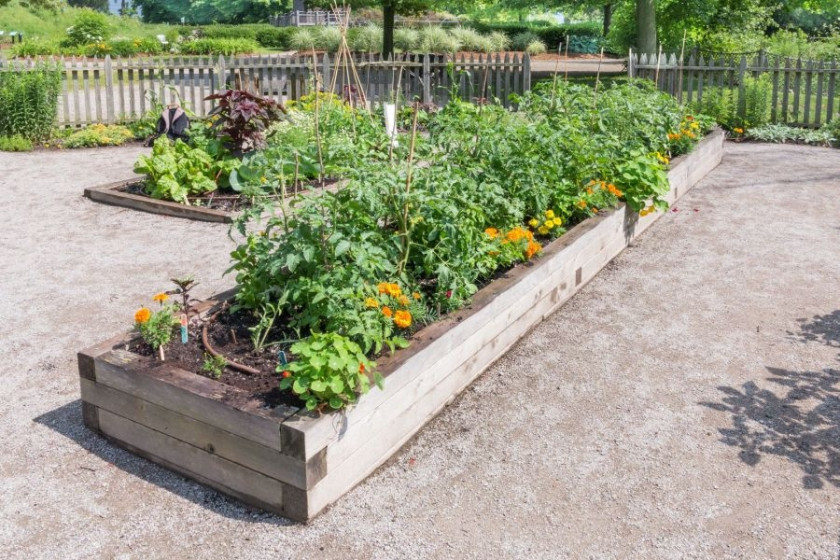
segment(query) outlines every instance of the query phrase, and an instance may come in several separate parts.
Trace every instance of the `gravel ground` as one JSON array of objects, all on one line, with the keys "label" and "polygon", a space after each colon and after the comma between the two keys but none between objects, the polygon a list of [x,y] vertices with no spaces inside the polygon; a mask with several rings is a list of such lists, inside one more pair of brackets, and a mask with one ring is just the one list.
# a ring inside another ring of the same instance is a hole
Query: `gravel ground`
[{"label": "gravel ground", "polygon": [[2,276],[0,295],[0,549],[4,558],[507,558],[839,558],[840,544],[840,160],[840,150],[730,143],[722,165],[566,305],[524,339],[376,473],[307,527],[256,511],[113,446],[82,427],[74,352],[130,326],[133,311],[174,276],[193,272],[201,281],[197,296],[206,296],[233,284],[223,275],[231,246],[226,227],[155,216],[93,203],[81,197],[82,188],[124,177],[140,148],[0,155],[1,182],[7,207],[0,237]]}]

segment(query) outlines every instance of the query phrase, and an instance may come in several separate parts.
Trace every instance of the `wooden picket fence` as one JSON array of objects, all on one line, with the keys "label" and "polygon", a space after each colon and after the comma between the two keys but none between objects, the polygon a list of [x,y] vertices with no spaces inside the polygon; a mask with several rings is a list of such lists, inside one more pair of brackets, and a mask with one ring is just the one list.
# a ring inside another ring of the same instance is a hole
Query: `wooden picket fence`
[{"label": "wooden picket fence", "polygon": [[[359,54],[353,56],[353,66],[345,62],[338,69],[334,60],[326,54],[297,55],[256,55],[233,57],[182,57],[152,58],[146,57],[90,59],[33,59],[0,63],[0,71],[22,71],[44,62],[56,63],[65,70],[58,112],[58,126],[76,127],[94,123],[128,122],[141,117],[157,103],[179,102],[200,117],[206,116],[214,105],[204,97],[226,89],[245,87],[279,101],[297,100],[316,89],[323,92],[335,83],[335,94],[360,96],[356,84],[361,83],[368,104],[398,99],[444,105],[454,89],[462,99],[499,99],[506,107],[511,105],[510,94],[521,94],[530,89],[530,60],[528,56],[508,55],[402,55],[386,60],[377,55]],[[353,76],[352,66],[361,80],[347,79]]]},{"label": "wooden picket fence", "polygon": [[739,113],[743,111],[747,102],[748,76],[756,80],[766,75],[770,122],[816,128],[836,117],[836,111],[840,109],[837,60],[819,61],[770,56],[762,52],[750,57],[743,55],[710,55],[706,57],[692,53],[682,63],[676,54],[640,55],[631,52],[628,58],[628,73],[630,77],[645,78],[655,81],[659,89],[675,96],[683,102],[701,104],[710,91],[726,90],[734,95]]}]

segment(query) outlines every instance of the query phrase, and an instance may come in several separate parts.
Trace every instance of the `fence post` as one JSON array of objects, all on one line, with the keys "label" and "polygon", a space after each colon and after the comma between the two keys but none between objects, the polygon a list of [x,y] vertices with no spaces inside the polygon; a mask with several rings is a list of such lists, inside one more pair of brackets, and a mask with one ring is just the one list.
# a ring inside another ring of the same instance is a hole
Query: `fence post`
[{"label": "fence post", "polygon": [[107,123],[112,124],[115,122],[115,106],[113,82],[113,76],[112,61],[110,55],[106,54],[103,69],[105,80],[105,93],[106,115]]},{"label": "fence post", "polygon": [[429,104],[432,102],[431,87],[431,81],[432,77],[431,72],[431,63],[429,54],[424,54],[422,64],[422,98],[424,104]]},{"label": "fence post", "polygon": [[217,77],[217,90],[220,91],[225,89],[226,79],[226,66],[224,56],[220,54],[218,58],[217,65],[218,70]]},{"label": "fence post", "polygon": [[[331,86],[331,62],[328,53],[325,52],[322,67],[322,85],[321,89],[325,91]],[[316,56],[313,52],[313,56]],[[334,93],[339,93],[337,92],[331,92]],[[317,92],[317,85],[316,90]]]},{"label": "fence post", "polygon": [[522,66],[524,75],[523,78],[523,94],[531,90],[531,67],[530,56],[526,51],[523,56],[523,62]]},{"label": "fence post", "polygon": [[745,85],[744,81],[747,63],[745,55],[741,55],[741,57],[738,69],[738,96],[737,113],[742,118],[746,116],[746,106]]}]

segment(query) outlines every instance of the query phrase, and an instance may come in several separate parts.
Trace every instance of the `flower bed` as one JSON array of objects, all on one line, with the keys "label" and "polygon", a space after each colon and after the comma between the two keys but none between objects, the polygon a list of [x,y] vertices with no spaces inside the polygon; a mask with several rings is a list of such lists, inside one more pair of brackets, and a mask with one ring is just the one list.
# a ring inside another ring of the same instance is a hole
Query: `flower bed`
[{"label": "flower bed", "polygon": [[[543,248],[541,257],[503,275],[474,294],[472,304],[413,334],[411,347],[379,360],[378,369],[386,378],[386,390],[372,392],[342,413],[320,414],[285,406],[268,409],[244,392],[212,380],[126,351],[127,340],[137,335],[120,336],[78,354],[85,424],[123,447],[249,503],[297,520],[308,521],[370,474],[506,350],[543,319],[559,307],[661,215],[657,212],[640,216],[624,204],[615,209],[598,212]],[[722,155],[723,133],[715,130],[688,155],[673,159],[668,175],[669,189],[661,198],[672,203],[718,164]]]}]

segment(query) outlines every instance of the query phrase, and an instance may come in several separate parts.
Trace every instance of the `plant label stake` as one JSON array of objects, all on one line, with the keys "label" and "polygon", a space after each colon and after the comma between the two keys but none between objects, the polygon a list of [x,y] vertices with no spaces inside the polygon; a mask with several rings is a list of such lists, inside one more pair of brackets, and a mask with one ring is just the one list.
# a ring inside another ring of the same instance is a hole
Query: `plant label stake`
[{"label": "plant label stake", "polygon": [[287,364],[287,357],[285,351],[279,351],[278,354],[278,358],[280,361],[282,366],[286,366]]},{"label": "plant label stake", "polygon": [[182,344],[187,344],[188,340],[188,329],[187,327],[188,323],[186,314],[182,314],[180,320],[180,326],[181,340]]}]

